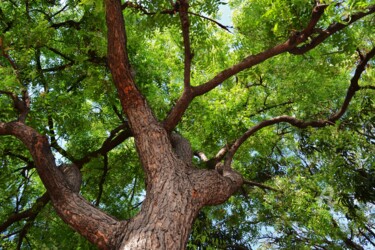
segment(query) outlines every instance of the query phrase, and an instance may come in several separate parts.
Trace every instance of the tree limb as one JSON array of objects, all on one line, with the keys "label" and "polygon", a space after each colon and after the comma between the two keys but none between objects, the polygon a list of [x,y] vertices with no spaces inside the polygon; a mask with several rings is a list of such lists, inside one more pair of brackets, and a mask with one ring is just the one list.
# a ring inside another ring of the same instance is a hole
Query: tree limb
[{"label": "tree limb", "polygon": [[179,13],[181,24],[183,37],[184,51],[184,89],[188,89],[192,86],[190,86],[191,68],[192,52],[191,54],[190,40],[189,27],[190,25],[188,15],[188,10],[189,6],[187,0],[180,0],[179,3]]},{"label": "tree limb", "polygon": [[53,205],[59,215],[63,220],[91,242],[104,249],[113,248],[115,243],[113,238],[114,230],[119,230],[123,227],[122,223],[111,217],[93,206],[77,193],[70,190],[69,185],[62,173],[57,167],[47,138],[41,135],[32,128],[20,122],[16,122],[4,123],[0,122],[0,135],[11,135],[19,139],[27,147],[31,154],[35,163],[39,175],[50,196]]},{"label": "tree limb", "polygon": [[[172,3],[175,8],[171,9],[167,9],[156,12],[151,12],[149,11],[144,7],[140,4],[135,3],[130,1],[126,1],[123,5],[122,3],[122,9],[129,8],[131,8],[139,11],[146,15],[150,15],[163,14],[173,15],[177,13],[178,11],[178,9],[176,9],[176,5]],[[207,20],[214,23],[220,27],[221,28],[231,33],[232,32],[228,29],[231,27],[226,26],[211,18],[195,13],[189,11],[186,13],[193,15]]]},{"label": "tree limb", "polygon": [[4,46],[3,41],[3,39],[0,35],[0,48],[2,52],[2,54],[8,61],[11,65],[14,71],[15,69],[16,73],[18,71],[18,67],[14,60],[10,57],[8,53],[6,53],[6,51],[4,47],[2,46]]},{"label": "tree limb", "polygon": [[[305,29],[301,32],[298,32],[294,34],[285,42],[255,55],[251,55],[247,57],[240,62],[220,72],[210,80],[203,84],[192,88],[192,91],[188,93],[184,92],[174,107],[173,107],[163,123],[165,128],[170,132],[177,125],[192,100],[196,97],[204,94],[210,91],[232,76],[246,69],[248,69],[268,59],[276,56],[285,52],[289,52],[293,54],[302,54],[314,48],[330,36],[349,25],[334,23],[327,30],[328,32],[311,41],[313,41],[312,45],[298,48],[297,46],[306,42],[314,34],[316,25],[321,18],[328,5],[322,5],[318,3],[313,9],[311,18]],[[370,6],[367,12],[362,12],[354,14],[346,19],[350,24],[362,18],[371,14],[375,11],[375,6]]]},{"label": "tree limb", "polygon": [[248,130],[239,138],[235,141],[229,150],[225,158],[225,166],[230,166],[232,160],[235,153],[242,144],[244,142],[251,136],[258,131],[266,127],[283,122],[289,123],[291,125],[298,128],[316,127],[317,128],[335,124],[336,121],[341,118],[346,111],[353,97],[357,91],[361,89],[358,83],[360,77],[365,70],[365,68],[370,59],[375,56],[375,46],[371,51],[364,56],[357,66],[355,73],[351,80],[351,83],[349,87],[344,101],[341,107],[337,112],[333,114],[326,120],[305,121],[289,116],[281,116],[277,117],[267,120],[265,120],[252,127]]},{"label": "tree limb", "polygon": [[[62,22],[56,23],[52,23],[52,18],[56,17],[58,15],[66,9],[69,5],[69,3],[66,3],[61,9],[47,17],[48,20],[50,21],[51,25],[50,27],[57,29],[62,27],[69,28],[73,28],[77,30],[80,30],[81,28],[81,23],[83,19],[82,19],[79,21],[71,20],[67,20]],[[75,6],[79,4],[78,2],[72,4],[76,5]],[[46,15],[48,14],[42,13]]]},{"label": "tree limb", "polygon": [[[319,32],[318,36],[317,36],[313,38],[306,44],[300,47],[296,47],[288,51],[291,53],[296,55],[300,55],[303,54],[319,45],[321,43],[329,37],[341,30],[360,19],[371,14],[375,12],[375,5],[370,5],[366,10],[368,11],[360,12],[356,13],[346,18],[340,23],[335,23],[331,24],[328,28],[324,30]],[[305,29],[303,33],[302,31],[302,36],[307,36],[305,35],[309,33],[305,33]],[[310,31],[314,31],[314,29],[310,27]]]},{"label": "tree limb", "polygon": [[128,138],[132,136],[132,132],[131,131],[128,123],[124,123],[114,129],[110,132],[110,136],[103,142],[101,147],[98,149],[84,156],[83,158],[74,160],[74,162],[77,166],[81,167],[91,159],[100,155],[104,155],[106,154],[121,143]]},{"label": "tree limb", "polygon": [[325,5],[318,5],[314,7],[312,17],[305,31],[310,32],[302,35],[298,34],[291,36],[288,40],[281,44],[274,46],[274,47],[259,53],[255,55],[251,55],[247,57],[240,62],[220,72],[210,80],[203,84],[192,88],[192,91],[188,93],[184,92],[166,118],[163,124],[167,131],[171,131],[177,124],[179,122],[190,103],[195,97],[202,95],[210,91],[232,76],[244,70],[252,67],[268,59],[288,51],[307,40],[312,31],[311,30],[310,26],[318,21],[323,14],[326,7]]},{"label": "tree limb", "polygon": [[[131,133],[128,124],[124,123],[114,129],[110,132],[110,136],[104,141],[102,145],[99,149],[88,154],[84,157],[77,160],[71,159],[76,165],[81,167],[91,159],[100,155],[104,155],[117,146],[126,139],[130,137]],[[30,209],[24,211],[20,213],[14,214],[8,217],[9,218],[0,225],[0,232],[5,231],[10,225],[26,218],[30,217],[35,213],[39,213],[42,209],[50,200],[47,192],[44,195],[37,199]],[[31,164],[35,166],[34,162],[31,161],[27,158],[20,155],[17,155],[10,152],[5,152],[5,154],[16,157],[27,163],[28,165]]]},{"label": "tree limb", "polygon": [[19,121],[24,123],[28,114],[30,110],[30,99],[27,91],[25,90],[22,91],[22,99],[21,99],[15,94],[13,92],[0,90],[0,94],[4,94],[8,96],[12,99],[14,108],[16,109],[19,114],[18,118],[18,122]]},{"label": "tree limb", "polygon": [[8,217],[5,221],[0,224],[0,232],[4,231],[10,226],[16,222],[20,221],[26,218],[36,217],[36,216],[45,206],[50,200],[48,193],[47,192],[42,195],[42,196],[38,198],[34,204],[33,203],[32,207],[22,212],[13,214]]}]

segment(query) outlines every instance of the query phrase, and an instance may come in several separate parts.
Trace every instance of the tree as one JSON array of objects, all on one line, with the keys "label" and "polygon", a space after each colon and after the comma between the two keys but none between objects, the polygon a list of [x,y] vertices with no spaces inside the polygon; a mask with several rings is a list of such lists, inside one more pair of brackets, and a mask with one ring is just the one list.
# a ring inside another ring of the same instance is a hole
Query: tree
[{"label": "tree", "polygon": [[[5,248],[57,247],[62,248],[91,248],[78,234],[100,249],[169,249],[204,248],[249,249],[253,244],[264,247],[332,249],[336,248],[363,249],[368,245],[375,245],[375,225],[373,214],[375,196],[374,165],[375,122],[374,85],[374,18],[375,6],[373,1],[232,1],[234,27],[228,27],[217,21],[221,1],[165,1],[73,0],[61,1],[39,0],[31,1],[5,0],[0,3],[0,59],[1,81],[0,95],[1,175],[1,246]],[[79,234],[73,233],[64,223]]]}]

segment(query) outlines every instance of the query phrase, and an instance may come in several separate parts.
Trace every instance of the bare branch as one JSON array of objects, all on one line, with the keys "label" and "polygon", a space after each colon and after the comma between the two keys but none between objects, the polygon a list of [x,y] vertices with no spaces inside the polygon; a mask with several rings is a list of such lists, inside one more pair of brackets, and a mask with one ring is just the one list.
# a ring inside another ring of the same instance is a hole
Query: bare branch
[{"label": "bare branch", "polygon": [[189,14],[202,18],[214,23],[220,27],[221,28],[225,30],[230,33],[233,33],[228,29],[233,27],[227,26],[226,26],[211,18],[204,16],[203,16],[199,14],[188,11]]}]

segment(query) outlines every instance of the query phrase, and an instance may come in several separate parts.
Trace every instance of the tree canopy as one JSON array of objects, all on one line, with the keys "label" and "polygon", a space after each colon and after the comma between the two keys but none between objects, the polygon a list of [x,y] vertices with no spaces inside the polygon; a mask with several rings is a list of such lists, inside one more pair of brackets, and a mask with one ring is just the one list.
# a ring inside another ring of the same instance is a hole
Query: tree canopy
[{"label": "tree canopy", "polygon": [[[192,169],[208,174],[206,190],[193,189],[192,197],[203,197],[198,208],[191,216],[195,221],[188,233],[187,249],[367,249],[375,245],[375,0],[322,0],[312,1],[290,0],[232,0],[228,3],[217,0],[137,1],[95,0],[4,0],[0,2],[0,160],[0,249],[106,249],[114,247],[104,239],[110,227],[76,229],[99,210],[104,221],[119,228],[125,227],[120,221],[133,221],[143,208],[158,200],[154,192],[163,178],[159,166],[171,151],[164,144],[171,144],[175,153],[188,167],[182,168],[193,183],[204,182]],[[77,167],[82,175],[79,195],[57,170],[67,165]],[[234,26],[220,23],[222,6],[229,4]],[[191,154],[178,152],[179,137],[192,148]]]}]

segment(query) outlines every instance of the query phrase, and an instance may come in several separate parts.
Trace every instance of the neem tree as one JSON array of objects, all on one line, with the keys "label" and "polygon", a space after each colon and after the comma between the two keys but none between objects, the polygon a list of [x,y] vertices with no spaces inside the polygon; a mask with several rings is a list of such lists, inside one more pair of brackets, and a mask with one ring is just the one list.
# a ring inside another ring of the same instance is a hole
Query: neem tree
[{"label": "neem tree", "polygon": [[360,249],[375,244],[374,206],[375,194],[375,129],[374,78],[375,6],[373,1],[308,1],[288,0],[232,1],[234,28],[227,27],[217,21],[221,2],[217,0],[142,1],[96,0],[5,0],[0,2],[0,129],[1,247],[6,248],[90,248],[82,236],[101,249],[166,249],[205,248],[246,249],[252,246],[319,249],[349,248]]}]

